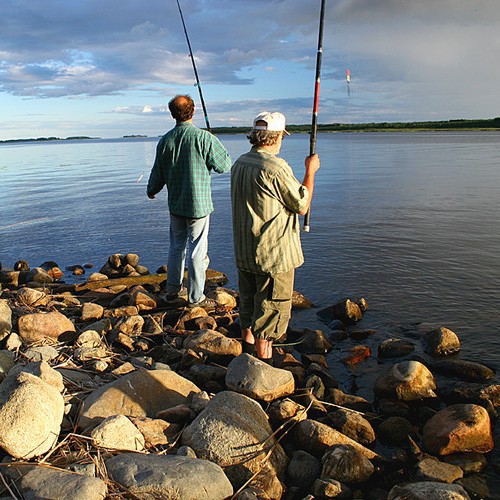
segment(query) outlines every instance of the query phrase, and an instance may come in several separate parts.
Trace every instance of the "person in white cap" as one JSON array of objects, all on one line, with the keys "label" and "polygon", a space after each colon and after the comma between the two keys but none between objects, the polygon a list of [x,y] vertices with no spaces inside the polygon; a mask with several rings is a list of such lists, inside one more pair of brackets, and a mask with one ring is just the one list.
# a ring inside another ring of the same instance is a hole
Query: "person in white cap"
[{"label": "person in white cap", "polygon": [[253,126],[248,138],[252,146],[250,151],[238,158],[231,169],[231,199],[235,257],[238,274],[240,325],[244,352],[256,354],[258,358],[272,364],[272,342],[284,336],[290,321],[295,269],[303,264],[304,260],[301,245],[298,215],[303,215],[308,211],[313,193],[315,172],[320,168],[320,161],[317,154],[305,158],[305,174],[302,182],[296,179],[291,168],[285,160],[278,157],[284,136],[289,135],[285,127],[285,116],[278,112],[262,112],[254,119]]}]

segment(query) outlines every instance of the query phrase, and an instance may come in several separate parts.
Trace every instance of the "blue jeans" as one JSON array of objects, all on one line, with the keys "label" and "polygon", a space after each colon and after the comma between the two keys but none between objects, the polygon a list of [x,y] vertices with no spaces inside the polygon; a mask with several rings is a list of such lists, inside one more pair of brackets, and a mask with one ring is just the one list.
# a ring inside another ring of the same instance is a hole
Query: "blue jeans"
[{"label": "blue jeans", "polygon": [[209,264],[208,249],[209,216],[197,219],[193,219],[170,214],[170,245],[168,258],[167,281],[167,293],[178,293],[182,288],[186,258],[188,256],[188,277],[187,281],[188,299],[190,303],[197,303],[205,298],[204,291],[207,269]]}]

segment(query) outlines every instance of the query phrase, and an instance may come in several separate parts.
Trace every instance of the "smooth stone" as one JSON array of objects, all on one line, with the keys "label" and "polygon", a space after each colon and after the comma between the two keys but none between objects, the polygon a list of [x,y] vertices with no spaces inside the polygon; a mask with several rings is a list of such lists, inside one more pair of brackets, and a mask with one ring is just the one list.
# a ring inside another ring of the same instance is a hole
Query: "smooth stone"
[{"label": "smooth stone", "polygon": [[64,471],[48,467],[33,465],[13,465],[8,467],[2,468],[2,473],[7,474],[16,482],[16,487],[22,494],[23,500],[56,499],[63,499],[70,498],[73,500],[101,500],[105,499],[108,492],[107,486],[105,482],[99,478],[77,473]]},{"label": "smooth stone", "polygon": [[375,471],[374,465],[370,461],[358,448],[346,444],[334,447],[326,452],[321,460],[323,466],[321,474],[321,479],[334,479],[349,485],[367,482]]},{"label": "smooth stone", "polygon": [[465,360],[445,359],[433,363],[432,366],[433,371],[449,376],[456,377],[469,382],[487,382],[495,377],[495,372],[490,368],[479,363]]},{"label": "smooth stone", "polygon": [[446,455],[463,452],[478,452],[485,453],[491,451],[494,447],[492,435],[490,418],[487,411],[481,406],[470,404],[455,404],[440,411],[426,422],[423,429],[423,446],[431,453],[438,455]]},{"label": "smooth stone", "polygon": [[191,500],[221,500],[231,497],[233,493],[233,488],[221,467],[207,460],[198,459],[185,456],[174,455],[136,454],[120,454],[106,460],[106,468],[111,478],[132,493],[136,498],[149,499],[157,498]]},{"label": "smooth stone", "polygon": [[328,414],[328,424],[343,434],[363,445],[368,445],[374,442],[376,438],[374,429],[368,420],[358,413],[344,409],[339,409]]},{"label": "smooth stone", "polygon": [[407,355],[414,351],[415,347],[414,343],[410,341],[398,338],[389,338],[380,343],[378,347],[378,356],[382,358],[402,357]]},{"label": "smooth stone", "polygon": [[427,398],[437,397],[434,391],[436,385],[432,373],[421,363],[417,361],[404,361],[394,365],[376,379],[374,389],[376,396],[381,397],[395,397],[400,400],[407,401],[417,400]]},{"label": "smooth stone", "polygon": [[288,479],[287,484],[305,489],[309,488],[314,482],[314,481],[320,477],[322,466],[320,460],[303,450],[296,450],[293,454],[287,468],[286,475]]},{"label": "smooth stone", "polygon": [[232,339],[214,330],[208,329],[202,329],[191,335],[189,335],[184,339],[183,346],[186,349],[191,349],[201,353],[214,362],[228,360],[240,355],[242,352],[241,342],[236,339]]},{"label": "smooth stone", "polygon": [[445,356],[456,353],[460,351],[460,341],[457,335],[452,331],[444,327],[439,327],[426,332],[425,332],[422,338],[423,350],[428,354],[434,356]]},{"label": "smooth stone", "polygon": [[241,393],[256,399],[268,402],[288,395],[293,393],[295,389],[295,384],[293,376],[289,371],[273,367],[246,353],[233,359],[228,366],[225,380],[228,389]]},{"label": "smooth stone", "polygon": [[436,499],[443,500],[470,500],[470,497],[462,486],[455,484],[450,484],[439,482],[426,481],[422,482],[417,482],[394,486],[390,491],[387,500],[403,500],[401,499],[422,500]]},{"label": "smooth stone", "polygon": [[149,417],[154,418],[159,411],[184,403],[189,404],[192,395],[200,390],[195,384],[174,372],[170,370],[141,370],[127,374],[116,380],[101,387],[90,394],[83,402],[82,411],[78,424],[80,428],[84,429],[97,424],[106,417],[119,414],[131,417]]},{"label": "smooth stone", "polygon": [[[266,414],[258,403],[247,396],[231,391],[222,391],[217,394],[191,424],[187,426],[182,435],[182,444],[191,447],[199,458],[210,460],[222,466],[235,489],[239,488],[255,474],[259,474],[254,480],[264,488],[272,498],[280,498],[282,487],[279,478],[283,478],[288,463],[288,459],[280,444],[276,442]],[[272,447],[273,453],[267,458],[267,453]]]},{"label": "smooth stone", "polygon": [[317,314],[322,320],[330,322],[331,320],[336,319],[340,320],[346,324],[352,324],[362,320],[362,312],[360,306],[356,303],[349,299],[346,299],[319,311]]},{"label": "smooth stone", "polygon": [[136,426],[132,423],[130,419],[123,415],[114,415],[105,419],[96,427],[92,430],[91,435],[94,446],[111,449],[125,451],[140,451],[144,450],[145,441],[144,437]]},{"label": "smooth stone", "polygon": [[378,427],[377,436],[381,442],[393,445],[402,445],[407,444],[409,436],[414,432],[411,424],[405,417],[393,416],[384,420]]},{"label": "smooth stone", "polygon": [[428,458],[418,462],[414,468],[413,477],[415,481],[436,481],[450,483],[450,484],[463,477],[463,472],[461,468],[457,466],[439,461],[432,458]]},{"label": "smooth stone", "polygon": [[25,344],[31,344],[48,339],[54,342],[61,342],[70,341],[74,339],[76,335],[76,330],[74,325],[70,319],[58,311],[54,311],[46,313],[42,312],[23,315],[19,318],[18,322],[19,334]]}]

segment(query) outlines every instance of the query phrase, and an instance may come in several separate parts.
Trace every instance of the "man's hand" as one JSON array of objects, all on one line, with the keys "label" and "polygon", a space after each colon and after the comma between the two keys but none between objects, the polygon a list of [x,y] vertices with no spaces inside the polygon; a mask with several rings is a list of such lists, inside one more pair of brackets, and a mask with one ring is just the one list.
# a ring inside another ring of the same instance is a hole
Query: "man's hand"
[{"label": "man's hand", "polygon": [[320,160],[318,154],[314,154],[306,157],[305,160],[304,165],[305,163],[306,174],[313,175],[315,174],[320,167]]}]

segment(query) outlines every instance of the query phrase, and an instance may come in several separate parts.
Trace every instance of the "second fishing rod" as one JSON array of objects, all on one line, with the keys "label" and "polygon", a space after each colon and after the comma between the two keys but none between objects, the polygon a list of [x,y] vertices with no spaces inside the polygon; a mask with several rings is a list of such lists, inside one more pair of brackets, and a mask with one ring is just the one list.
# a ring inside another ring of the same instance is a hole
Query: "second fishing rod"
[{"label": "second fishing rod", "polygon": [[198,89],[201,103],[205,119],[206,127],[209,132],[211,132],[211,129],[205,103],[203,96],[201,84],[199,78],[194,56],[183,15],[179,0],[177,0],[177,4],[181,19],[187,43],[188,47],[196,81],[196,85]]}]

